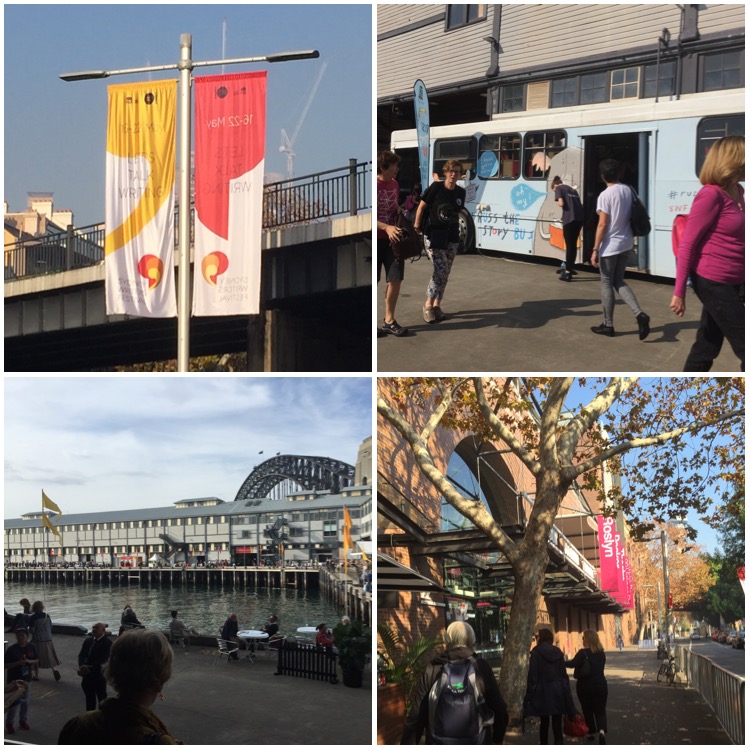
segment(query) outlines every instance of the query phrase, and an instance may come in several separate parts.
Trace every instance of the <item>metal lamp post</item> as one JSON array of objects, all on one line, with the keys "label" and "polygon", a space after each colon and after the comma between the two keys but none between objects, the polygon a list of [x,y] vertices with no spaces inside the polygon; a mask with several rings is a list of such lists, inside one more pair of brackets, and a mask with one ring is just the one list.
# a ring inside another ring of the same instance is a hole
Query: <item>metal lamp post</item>
[{"label": "metal lamp post", "polygon": [[117,75],[124,75],[171,70],[179,70],[179,85],[180,89],[179,108],[180,137],[179,142],[180,165],[178,239],[178,321],[177,366],[178,373],[189,371],[190,255],[190,153],[191,131],[191,73],[194,68],[221,65],[262,62],[273,63],[318,58],[320,53],[316,50],[309,50],[275,53],[271,55],[208,61],[195,61],[191,60],[192,48],[192,34],[182,34],[180,38],[180,58],[178,63],[174,64],[105,71],[107,70],[86,71],[60,74],[62,80],[70,82],[106,78]]}]

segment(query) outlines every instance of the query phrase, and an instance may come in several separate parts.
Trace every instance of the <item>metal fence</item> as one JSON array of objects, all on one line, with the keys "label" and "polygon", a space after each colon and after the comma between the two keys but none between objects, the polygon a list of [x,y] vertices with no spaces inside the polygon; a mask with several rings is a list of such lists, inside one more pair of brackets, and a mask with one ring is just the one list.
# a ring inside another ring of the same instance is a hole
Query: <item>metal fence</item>
[{"label": "metal fence", "polygon": [[702,656],[691,651],[684,646],[678,644],[675,648],[676,664],[679,670],[686,674],[688,684],[698,690],[714,711],[718,719],[734,744],[745,745],[745,679],[731,673]]},{"label": "metal fence", "polygon": [[[315,223],[346,215],[355,215],[371,208],[371,185],[372,163],[350,159],[348,166],[265,185],[263,196],[263,229],[267,231],[294,225]],[[4,245],[4,277],[6,281],[66,271],[96,265],[104,261],[104,223],[77,228],[70,225],[66,231]],[[191,243],[194,236],[194,210],[191,209]],[[179,234],[175,227],[175,243]]]}]

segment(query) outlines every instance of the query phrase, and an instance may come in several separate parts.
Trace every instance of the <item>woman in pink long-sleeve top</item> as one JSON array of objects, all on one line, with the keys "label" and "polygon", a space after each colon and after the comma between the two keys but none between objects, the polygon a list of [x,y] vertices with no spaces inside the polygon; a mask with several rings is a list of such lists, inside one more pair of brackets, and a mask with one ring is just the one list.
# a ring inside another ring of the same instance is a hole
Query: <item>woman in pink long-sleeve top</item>
[{"label": "woman in pink long-sleeve top", "polygon": [[738,183],[745,178],[744,136],[728,136],[715,142],[708,154],[699,178],[703,186],[694,199],[678,251],[674,295],[669,307],[679,316],[684,315],[686,283],[689,276],[696,293],[704,307],[695,340],[684,367],[685,372],[707,372],[720,351],[724,339],[728,340],[744,371],[745,310],[744,305],[745,246],[744,231],[744,190]]}]

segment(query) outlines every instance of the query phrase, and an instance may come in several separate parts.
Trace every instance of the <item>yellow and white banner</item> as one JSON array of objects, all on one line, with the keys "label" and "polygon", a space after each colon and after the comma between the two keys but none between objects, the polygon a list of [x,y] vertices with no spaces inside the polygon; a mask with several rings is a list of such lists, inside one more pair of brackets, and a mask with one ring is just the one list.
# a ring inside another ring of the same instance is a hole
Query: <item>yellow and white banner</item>
[{"label": "yellow and white banner", "polygon": [[175,317],[177,313],[174,277],[174,200],[176,109],[177,80],[108,86],[109,99],[106,164],[106,192],[105,285],[107,314],[125,314],[146,317]]}]

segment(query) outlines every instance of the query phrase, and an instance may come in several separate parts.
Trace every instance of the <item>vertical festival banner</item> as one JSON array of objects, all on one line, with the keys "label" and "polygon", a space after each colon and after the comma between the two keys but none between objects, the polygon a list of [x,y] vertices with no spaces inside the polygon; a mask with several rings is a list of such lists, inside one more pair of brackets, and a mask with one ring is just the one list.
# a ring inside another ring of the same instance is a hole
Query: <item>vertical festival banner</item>
[{"label": "vertical festival banner", "polygon": [[619,535],[616,530],[616,522],[614,518],[597,516],[600,558],[601,580],[602,590],[614,599],[619,600],[621,575],[620,570]]},{"label": "vertical festival banner", "polygon": [[266,72],[255,72],[195,78],[196,110],[195,127],[195,237],[193,315],[200,316],[259,314],[260,309],[262,213],[265,137]]},{"label": "vertical festival banner", "polygon": [[106,168],[105,253],[106,314],[125,314],[146,317],[173,317],[177,315],[174,276],[174,203],[176,104],[177,80],[109,86]]},{"label": "vertical festival banner", "polygon": [[419,160],[422,192],[426,192],[430,178],[429,161],[430,129],[428,96],[425,85],[420,78],[414,85],[414,105],[417,134]]}]

